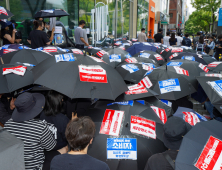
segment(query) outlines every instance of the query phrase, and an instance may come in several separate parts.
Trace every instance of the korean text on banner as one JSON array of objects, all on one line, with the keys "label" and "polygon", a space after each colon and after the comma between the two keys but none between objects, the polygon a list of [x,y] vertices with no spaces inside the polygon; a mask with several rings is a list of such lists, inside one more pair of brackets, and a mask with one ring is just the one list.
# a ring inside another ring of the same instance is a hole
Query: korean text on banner
[{"label": "korean text on banner", "polygon": [[197,161],[194,165],[194,166],[200,170],[219,170],[221,169],[222,161],[222,141],[212,136],[210,136],[200,155]]},{"label": "korean text on banner", "polygon": [[133,94],[137,94],[148,93],[147,89],[142,85],[141,85],[135,84],[137,85],[128,86],[129,91],[126,91],[125,94],[129,95]]},{"label": "korean text on banner", "polygon": [[159,61],[164,59],[160,56],[162,55],[156,54],[153,56]]},{"label": "korean text on banner", "polygon": [[184,75],[189,76],[189,72],[186,70],[177,66],[173,66],[175,70],[177,73],[177,74],[181,74]]},{"label": "korean text on banner", "polygon": [[207,65],[209,66],[206,67],[216,67],[220,64],[222,63],[222,62],[213,62]]},{"label": "korean text on banner", "polygon": [[108,83],[107,78],[107,76],[106,72],[101,66],[97,65],[85,66],[87,65],[79,65],[79,71],[80,81],[87,82],[104,83]]},{"label": "korean text on banner", "polygon": [[75,61],[75,58],[72,53],[69,53],[65,54],[55,55],[55,58],[56,62],[67,61],[67,62],[71,61]]},{"label": "korean text on banner", "polygon": [[159,83],[160,93],[162,94],[174,91],[181,91],[179,80],[177,78],[175,79],[170,79],[157,82]]},{"label": "korean text on banner", "polygon": [[201,63],[200,62],[199,66],[201,69],[207,73],[208,73],[209,69],[204,65]]},{"label": "korean text on banner", "polygon": [[141,80],[138,84],[139,85],[143,85],[143,86],[148,88],[152,87],[153,84],[152,83],[149,78],[149,77],[146,76],[146,77]]},{"label": "korean text on banner", "polygon": [[222,96],[222,80],[216,80],[218,81],[207,82],[216,92],[221,98]]},{"label": "korean text on banner", "polygon": [[8,73],[13,73],[19,75],[24,76],[24,75],[26,71],[27,67],[23,66],[15,66],[17,67],[3,68],[3,75],[10,74]]},{"label": "korean text on banner", "polygon": [[120,66],[131,73],[133,73],[139,70],[139,69],[136,65],[132,64],[128,64]]},{"label": "korean text on banner", "polygon": [[122,111],[106,109],[103,119],[102,124],[100,129],[100,133],[103,134],[114,136],[117,136],[118,138],[120,131],[122,122],[124,114],[124,111]]},{"label": "korean text on banner", "polygon": [[180,59],[183,59],[191,61],[195,61],[195,57],[193,56],[184,56]]},{"label": "korean text on banner", "polygon": [[121,55],[113,54],[112,53],[109,57],[110,62],[121,62]]},{"label": "korean text on banner", "polygon": [[107,52],[103,50],[100,51],[95,54],[98,55],[100,57],[101,57],[105,54],[107,54]]},{"label": "korean text on banner", "polygon": [[141,135],[146,137],[150,137],[151,138],[156,139],[156,123],[154,121],[143,118],[136,116],[131,116],[131,118],[130,131],[135,134]]},{"label": "korean text on banner", "polygon": [[107,159],[126,159],[137,160],[137,139],[131,138],[107,138]]},{"label": "korean text on banner", "polygon": [[140,53],[140,55],[138,55],[138,57],[149,58],[151,54],[147,53]]},{"label": "korean text on banner", "polygon": [[71,49],[74,54],[79,54],[83,55],[83,52],[81,50],[77,49]]},{"label": "korean text on banner", "polygon": [[164,109],[153,106],[150,107],[154,110],[154,111],[164,124],[165,124],[167,120],[167,116],[165,110]]},{"label": "korean text on banner", "polygon": [[55,47],[45,47],[43,50],[43,51],[48,52],[57,52],[57,48]]},{"label": "korean text on banner", "polygon": [[137,59],[134,57],[130,58],[128,58],[124,60],[128,63],[138,63]]},{"label": "korean text on banner", "polygon": [[183,113],[183,117],[184,121],[188,123],[192,126],[196,125],[196,123],[200,122],[199,118],[198,117],[195,113],[191,112],[181,112]]}]

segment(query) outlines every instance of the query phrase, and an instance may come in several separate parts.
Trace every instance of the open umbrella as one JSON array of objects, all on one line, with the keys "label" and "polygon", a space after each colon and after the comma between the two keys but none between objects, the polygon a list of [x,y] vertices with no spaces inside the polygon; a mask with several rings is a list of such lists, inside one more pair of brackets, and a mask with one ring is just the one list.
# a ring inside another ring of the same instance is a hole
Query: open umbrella
[{"label": "open umbrella", "polygon": [[[70,52],[72,52],[68,49],[64,49],[57,46],[46,46],[38,49],[41,51],[47,52],[53,55],[60,54],[64,54]],[[80,51],[82,52],[81,49]]]},{"label": "open umbrella", "polygon": [[0,7],[0,19],[7,19],[13,16],[14,16],[10,11],[1,6]]},{"label": "open umbrella", "polygon": [[213,62],[208,64],[207,67],[211,70],[217,72],[218,72],[222,71],[222,62],[220,61],[215,61]]},{"label": "open umbrella", "polygon": [[170,47],[166,48],[163,52],[162,50],[160,54],[167,60],[172,54],[177,53],[183,52],[186,50],[180,47]]},{"label": "open umbrella", "polygon": [[57,55],[54,57],[48,59],[38,65],[33,69],[33,73],[35,81],[34,83],[37,84],[42,85],[59,92],[71,98],[88,98],[95,99],[93,98],[109,99],[114,100],[118,96],[128,90],[128,89],[122,78],[117,71],[107,64],[102,61],[102,60],[95,57],[91,57],[68,53],[63,55]]},{"label": "open umbrella", "polygon": [[35,18],[43,18],[58,17],[69,16],[69,15],[65,10],[61,9],[49,9],[47,10],[41,10],[36,13],[34,17]]},{"label": "open umbrella", "polygon": [[213,62],[218,61],[216,59],[207,55],[202,55],[203,60],[208,64],[212,63]]},{"label": "open umbrella", "polygon": [[7,53],[19,50],[24,49],[32,49],[28,47],[20,44],[9,44],[7,45],[2,46],[0,52],[0,56],[4,55],[2,54],[7,54]]},{"label": "open umbrella", "polygon": [[89,46],[90,47],[85,48],[84,50],[88,52],[90,55],[94,55],[98,52],[102,50],[102,48]]},{"label": "open umbrella", "polygon": [[210,121],[202,122],[196,124],[183,138],[175,163],[175,170],[208,170],[212,169],[217,170],[215,169],[219,170],[221,166],[221,157],[222,139],[221,130],[222,126],[221,122],[214,120]]},{"label": "open umbrella", "polygon": [[128,52],[133,56],[134,55],[137,53],[139,53],[141,51],[152,51],[156,52],[157,48],[151,44],[149,43],[139,43],[137,44],[137,43],[135,44],[126,50]]},{"label": "open umbrella", "polygon": [[159,65],[163,65],[165,63],[165,59],[159,54],[157,52],[149,51],[142,51],[138,53],[133,56],[134,57],[148,58],[153,60],[157,62]]}]

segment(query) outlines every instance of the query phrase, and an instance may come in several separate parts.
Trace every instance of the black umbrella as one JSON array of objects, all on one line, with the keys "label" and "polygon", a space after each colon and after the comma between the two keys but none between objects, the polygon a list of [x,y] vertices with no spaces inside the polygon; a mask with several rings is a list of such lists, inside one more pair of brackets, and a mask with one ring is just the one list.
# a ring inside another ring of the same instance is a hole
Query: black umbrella
[{"label": "black umbrella", "polygon": [[[204,170],[211,170],[209,169],[219,170],[221,166],[221,160],[222,159],[218,158],[221,154],[222,146],[222,139],[221,130],[222,126],[221,122],[214,120],[210,121],[197,123],[185,136],[184,136],[176,159],[175,166],[175,170],[199,170],[197,169]],[[219,163],[219,166],[215,166],[216,163]]]},{"label": "black umbrella", "polygon": [[[146,163],[149,157],[156,153],[160,153],[164,151],[165,147],[163,143],[162,144],[163,125],[161,121],[151,108],[148,107],[134,101],[133,106],[127,105],[123,105],[115,104],[110,106],[106,106],[103,109],[99,108],[89,109],[85,115],[90,116],[96,125],[96,132],[95,137],[91,146],[89,147],[88,154],[94,157],[107,163],[111,170],[118,170],[122,169],[135,170],[139,170],[144,169]],[[124,112],[124,118],[122,121],[122,127],[119,133],[118,138],[131,138],[136,139],[137,143],[137,160],[130,160],[126,158],[122,159],[107,159],[108,153],[107,145],[107,141],[110,141],[110,138],[116,137],[118,136],[114,136],[103,134],[105,132],[102,126],[101,128],[102,123],[101,123],[104,117],[109,110],[105,110],[110,108],[112,113],[116,111]],[[148,138],[142,135],[138,135],[136,132],[132,133],[131,131],[134,124],[130,122],[134,118],[140,120],[140,118],[145,118],[141,120],[146,120],[148,119],[156,122],[156,139]],[[107,111],[105,115],[105,111]]]},{"label": "black umbrella", "polygon": [[139,57],[133,57],[125,59],[125,62],[128,63],[135,63],[144,64],[147,65],[145,64],[150,65],[151,64],[153,68],[156,68],[161,66],[154,60],[149,58]]},{"label": "black umbrella", "polygon": [[24,87],[29,85],[33,84],[34,81],[31,69],[33,68],[22,65],[14,64],[3,64],[5,65],[0,65],[0,86],[0,94],[3,93],[9,93]]},{"label": "black umbrella", "polygon": [[207,55],[202,55],[203,60],[208,64],[213,63],[211,62],[218,61],[216,59]]},{"label": "black umbrella", "polygon": [[12,52],[2,55],[0,59],[0,64],[13,64],[18,62],[23,63],[28,63],[34,65],[36,65],[46,59],[52,57],[51,55],[44,52],[28,49],[23,49],[21,50]]},{"label": "black umbrella", "polygon": [[90,47],[85,48],[84,50],[90,54],[90,55],[94,55],[100,51],[102,50],[102,48],[89,46]]},{"label": "black umbrella", "polygon": [[3,7],[0,7],[0,19],[7,19],[13,16],[14,16],[11,12]]},{"label": "black umbrella", "polygon": [[133,56],[134,57],[148,58],[153,60],[157,62],[156,63],[160,64],[158,65],[163,65],[165,63],[165,59],[159,54],[157,52],[149,51],[142,51],[138,53]]},{"label": "black umbrella", "polygon": [[218,72],[222,71],[222,62],[218,61],[214,61],[214,62],[208,64],[207,67],[211,70],[217,72]]},{"label": "black umbrella", "polygon": [[61,9],[49,9],[47,10],[41,10],[36,13],[34,17],[35,18],[43,18],[58,17],[69,16],[69,15],[65,10]]},{"label": "black umbrella", "polygon": [[184,52],[184,49],[180,47],[169,47],[165,49],[165,50],[160,53],[165,59],[168,59],[172,54],[177,53]]},{"label": "black umbrella", "polygon": [[[53,55],[60,54],[64,54],[70,52],[72,52],[71,49],[64,49],[57,46],[46,46],[42,48],[42,51],[47,52]],[[82,52],[81,49],[80,51]]]},{"label": "black umbrella", "polygon": [[[121,77],[116,70],[115,70],[110,66],[102,61],[102,60],[95,57],[91,57],[74,54],[64,54],[66,55],[57,56],[48,59],[38,65],[33,69],[33,73],[35,81],[34,83],[37,84],[42,85],[59,92],[71,98],[93,98],[110,99],[114,100],[118,96],[128,90],[126,85]],[[60,61],[56,60],[58,57]]]}]

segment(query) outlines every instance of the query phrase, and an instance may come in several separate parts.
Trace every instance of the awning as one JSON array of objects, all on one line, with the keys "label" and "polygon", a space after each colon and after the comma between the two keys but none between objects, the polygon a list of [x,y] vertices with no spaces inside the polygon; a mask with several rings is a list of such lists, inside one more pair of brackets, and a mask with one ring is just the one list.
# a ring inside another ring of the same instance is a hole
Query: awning
[{"label": "awning", "polygon": [[161,24],[164,25],[168,25],[168,22],[166,21],[161,21]]}]

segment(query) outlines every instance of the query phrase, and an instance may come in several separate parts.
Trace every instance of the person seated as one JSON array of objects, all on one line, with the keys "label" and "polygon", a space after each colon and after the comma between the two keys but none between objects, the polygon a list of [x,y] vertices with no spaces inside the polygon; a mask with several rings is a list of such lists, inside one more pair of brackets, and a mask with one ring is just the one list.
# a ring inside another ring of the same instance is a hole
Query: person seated
[{"label": "person seated", "polygon": [[17,41],[15,41],[15,37],[16,29],[10,29],[12,26],[12,22],[8,21],[6,22],[0,21],[1,27],[1,38],[3,41],[3,45],[9,44],[13,44]]},{"label": "person seated", "polygon": [[91,118],[87,117],[83,117],[79,118],[75,118],[67,125],[66,132],[66,137],[71,149],[71,151],[66,154],[55,156],[52,161],[50,170],[90,170],[109,170],[109,168],[107,164],[88,155],[87,153],[89,145],[92,144],[93,139],[95,132],[95,125]]},{"label": "person seated", "polygon": [[[170,117],[164,125],[163,132],[164,130],[163,139],[164,144],[168,149],[168,150],[162,153],[158,153],[153,155],[149,158],[147,162],[144,170],[174,170],[175,162],[179,149],[183,139],[183,137],[192,127],[181,118],[172,116],[173,117]],[[167,159],[168,157],[168,161]]]}]

